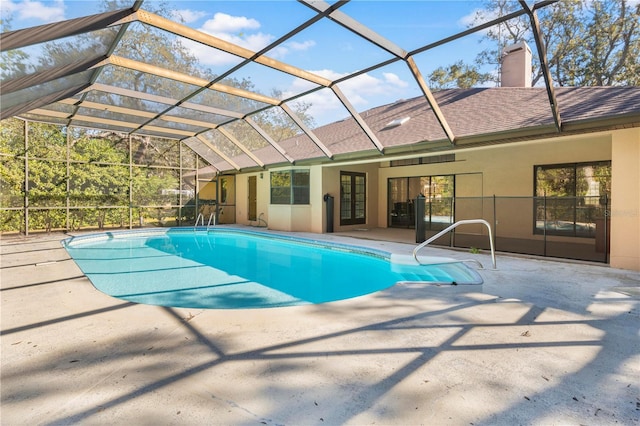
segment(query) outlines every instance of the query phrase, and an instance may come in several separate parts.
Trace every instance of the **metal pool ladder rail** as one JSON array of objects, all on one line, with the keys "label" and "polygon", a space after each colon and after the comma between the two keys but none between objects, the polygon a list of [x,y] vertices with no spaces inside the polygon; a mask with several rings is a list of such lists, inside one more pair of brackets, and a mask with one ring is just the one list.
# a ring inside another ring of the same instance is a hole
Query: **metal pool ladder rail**
[{"label": "metal pool ladder rail", "polygon": [[491,254],[493,269],[496,269],[496,262],[494,245],[491,228],[489,223],[482,219],[470,219],[468,220],[461,220],[454,223],[438,233],[423,242],[419,245],[413,250],[413,254],[414,258],[418,264],[421,264],[418,258],[417,253],[419,250],[448,232],[461,225],[468,224],[483,224],[488,228],[490,246],[491,250]]},{"label": "metal pool ladder rail", "polygon": [[[211,225],[212,219],[214,227],[216,225],[215,218],[215,212],[211,212],[207,225],[206,229],[208,230]],[[202,213],[199,213],[196,220],[194,227],[194,232],[197,228],[200,220],[202,221],[202,225],[204,228],[204,217]]]}]

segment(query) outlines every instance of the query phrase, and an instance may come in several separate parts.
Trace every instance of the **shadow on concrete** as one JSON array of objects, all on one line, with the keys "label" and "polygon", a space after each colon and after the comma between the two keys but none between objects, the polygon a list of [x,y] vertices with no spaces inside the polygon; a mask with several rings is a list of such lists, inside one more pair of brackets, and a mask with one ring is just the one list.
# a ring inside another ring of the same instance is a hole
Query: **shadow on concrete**
[{"label": "shadow on concrete", "polygon": [[[193,423],[200,418],[204,423],[267,424],[355,424],[376,422],[386,424],[436,423],[460,424],[637,423],[640,404],[638,382],[637,301],[625,297],[602,299],[595,293],[586,307],[569,311],[541,306],[521,300],[448,288],[437,289],[403,285],[363,298],[309,307],[235,311],[198,310],[195,314],[179,309],[138,305],[101,296],[100,307],[80,304],[64,315],[7,328],[2,323],[2,395],[3,419],[53,425],[128,421],[135,417],[145,423]],[[87,280],[77,280],[77,271],[68,271],[74,286],[91,287]],[[37,298],[38,282],[17,288]],[[24,347],[25,360],[7,353]],[[24,407],[48,407],[37,413]],[[37,310],[37,300],[31,300],[30,309]],[[41,352],[29,346],[37,341]]]}]

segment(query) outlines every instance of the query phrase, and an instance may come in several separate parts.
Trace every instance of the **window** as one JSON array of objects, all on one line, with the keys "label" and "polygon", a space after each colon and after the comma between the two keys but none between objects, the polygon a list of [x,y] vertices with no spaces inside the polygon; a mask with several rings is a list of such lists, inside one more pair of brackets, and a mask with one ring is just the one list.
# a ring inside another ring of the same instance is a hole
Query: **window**
[{"label": "window", "polygon": [[445,154],[441,155],[415,158],[399,160],[392,160],[390,163],[390,167],[396,167],[413,165],[426,164],[430,164],[450,162],[455,162],[455,154]]},{"label": "window", "polygon": [[535,206],[536,212],[534,228],[534,233],[582,237],[595,237],[596,219],[605,218],[605,211],[610,203],[611,169],[611,161],[563,164],[559,165],[540,165],[534,167],[535,179]]},{"label": "window", "polygon": [[287,205],[294,204],[309,204],[310,195],[310,175],[309,170],[291,170],[287,171],[270,172],[271,192],[271,204],[283,204]]}]

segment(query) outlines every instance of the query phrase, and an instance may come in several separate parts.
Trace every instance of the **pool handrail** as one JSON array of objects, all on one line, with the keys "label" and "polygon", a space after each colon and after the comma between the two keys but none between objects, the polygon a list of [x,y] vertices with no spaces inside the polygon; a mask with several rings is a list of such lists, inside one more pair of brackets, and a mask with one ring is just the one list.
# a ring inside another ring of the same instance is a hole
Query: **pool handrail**
[{"label": "pool handrail", "polygon": [[199,213],[196,219],[194,227],[194,232],[197,229],[198,223],[201,218],[202,218],[202,226],[204,226],[204,217],[202,213]]},{"label": "pool handrail", "polygon": [[[209,218],[208,222],[206,226],[206,230],[208,231],[211,225],[211,224],[213,220],[213,226],[217,225],[216,224],[216,216],[215,212],[212,212],[209,217]],[[194,231],[197,230],[199,221],[202,220],[202,227],[204,227],[205,226],[203,213],[199,213],[196,219],[196,221],[194,227]]]},{"label": "pool handrail", "polygon": [[[461,225],[468,224],[484,224],[488,229],[492,263],[494,269],[496,269],[496,262],[494,244],[493,240],[491,227],[489,223],[485,220],[481,219],[469,219],[457,221],[420,244],[413,251],[413,256],[417,263],[422,265],[418,258],[417,253],[419,250],[450,231]],[[480,262],[474,261],[478,263]]]}]

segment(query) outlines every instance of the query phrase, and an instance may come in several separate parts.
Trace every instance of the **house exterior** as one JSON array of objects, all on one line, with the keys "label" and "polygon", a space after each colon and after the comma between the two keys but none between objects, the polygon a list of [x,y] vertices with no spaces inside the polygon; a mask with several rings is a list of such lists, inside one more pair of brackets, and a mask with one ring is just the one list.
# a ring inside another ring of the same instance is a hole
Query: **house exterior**
[{"label": "house exterior", "polygon": [[[610,265],[615,267],[640,271],[640,128],[621,125],[607,129],[603,121],[603,130],[576,133],[560,136],[544,132],[542,122],[540,135],[474,143],[441,149],[433,152],[403,153],[391,158],[387,157],[315,164],[311,163],[240,174],[227,178],[235,197],[227,203],[235,205],[233,221],[242,224],[255,224],[248,212],[253,209],[267,222],[270,229],[322,233],[327,231],[327,221],[333,219],[335,232],[366,227],[390,227],[390,182],[397,178],[447,176],[453,176],[455,182],[454,197],[535,197],[535,166],[611,163],[610,207],[605,214],[610,221]],[[271,173],[295,171],[309,171],[309,203],[301,204],[275,204],[271,202]],[[364,220],[356,223],[341,220],[341,197],[342,181],[358,175],[364,178]],[[519,99],[511,107],[513,111],[528,111],[526,92],[535,93],[545,89],[497,89],[446,91],[442,96],[461,95],[461,102],[471,103],[473,97]],[[588,114],[580,109],[579,97],[586,103],[614,99],[626,90],[619,88],[585,89],[575,90],[567,89],[566,94],[575,105],[577,118],[574,122],[569,114],[565,115],[565,123],[574,123],[578,128],[582,113],[588,119]],[[419,127],[429,127],[417,116],[393,131],[409,136],[420,132]],[[534,238],[532,209],[528,218],[522,218],[525,224],[507,232],[524,233],[526,237]],[[423,99],[419,99],[388,107],[399,109],[400,117]],[[325,194],[333,195],[336,205],[331,219],[327,217]],[[498,136],[508,136],[505,122],[493,121]],[[533,130],[519,127],[527,121],[524,117],[511,128],[516,133]],[[476,216],[493,222],[492,214],[480,210]],[[321,130],[339,132],[342,124],[336,123]],[[401,129],[412,121],[419,123],[415,128]],[[381,112],[378,108],[368,116],[373,120]],[[459,211],[455,219],[472,218]],[[464,124],[464,109],[460,109],[460,124]],[[450,158],[454,161],[437,162],[437,158]],[[640,89],[635,88],[635,98],[640,100]],[[478,99],[478,108],[487,103],[484,99]],[[250,206],[252,198],[249,194],[255,194],[255,207]],[[393,162],[408,164],[391,167]],[[378,122],[391,121],[386,116]],[[434,162],[417,160],[435,158]],[[480,126],[484,123],[469,123],[473,126]],[[565,92],[559,90],[559,100]]]},{"label": "house exterior", "polygon": [[[503,87],[441,90],[433,95],[447,121],[444,127],[425,97],[399,101],[360,113],[365,125],[351,118],[313,130],[333,157],[318,156],[319,149],[304,134],[278,143],[284,151],[306,159],[276,167],[219,176],[231,198],[227,195],[219,221],[264,226],[276,230],[320,233],[377,227],[415,228],[415,204],[425,197],[429,235],[460,219],[485,219],[494,226],[498,250],[607,262],[618,268],[640,270],[640,87],[606,87],[556,88],[551,97],[545,87],[525,87],[530,84],[530,52],[526,45],[513,48],[521,57],[505,63]],[[463,247],[488,247],[484,228],[469,224],[467,231],[456,231],[456,245]],[[282,199],[281,179],[289,181],[287,198]],[[212,164],[216,170],[229,169],[226,164]],[[554,114],[553,98],[557,99],[559,113]],[[332,197],[333,210],[326,207]],[[446,134],[447,126],[456,139]]]}]

